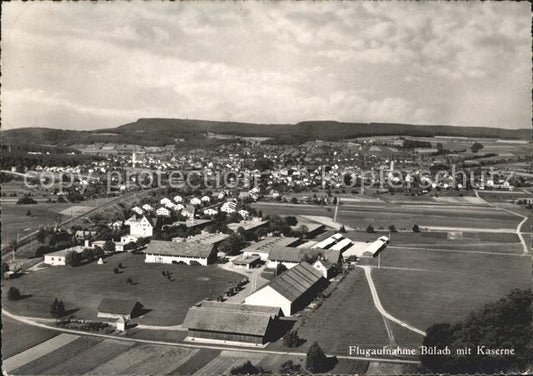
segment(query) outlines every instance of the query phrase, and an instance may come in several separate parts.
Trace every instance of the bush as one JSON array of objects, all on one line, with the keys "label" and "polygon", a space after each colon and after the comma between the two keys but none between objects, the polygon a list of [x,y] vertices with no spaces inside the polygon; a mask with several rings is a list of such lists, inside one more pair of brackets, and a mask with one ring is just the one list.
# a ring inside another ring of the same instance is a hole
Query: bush
[{"label": "bush", "polygon": [[397,230],[395,226],[396,225],[390,225],[389,227],[389,231],[392,232],[397,232]]},{"label": "bush", "polygon": [[415,224],[412,229],[412,231],[416,233],[420,232],[420,229],[418,225],[416,224]]},{"label": "bush", "polygon": [[33,204],[37,204],[37,202],[30,197],[26,195],[22,196],[17,202],[17,205],[24,205]]},{"label": "bush", "polygon": [[19,290],[15,287],[10,287],[7,295],[8,299],[12,301],[20,300],[22,296],[21,295]]},{"label": "bush", "polygon": [[302,341],[298,334],[297,330],[291,330],[288,334],[283,337],[283,343],[286,347],[295,348],[293,347],[298,347],[301,343]]},{"label": "bush", "polygon": [[366,230],[367,233],[375,233],[375,230],[373,226],[371,225],[369,225]]},{"label": "bush", "polygon": [[118,269],[117,267],[113,269],[113,271],[115,274],[119,274],[120,272],[119,267]]},{"label": "bush", "polygon": [[292,360],[289,360],[280,365],[279,372],[281,374],[286,374],[301,373],[301,368],[300,364],[294,364]]},{"label": "bush", "polygon": [[341,233],[346,233],[346,230],[344,225],[340,225],[342,226],[340,227],[338,232]]}]

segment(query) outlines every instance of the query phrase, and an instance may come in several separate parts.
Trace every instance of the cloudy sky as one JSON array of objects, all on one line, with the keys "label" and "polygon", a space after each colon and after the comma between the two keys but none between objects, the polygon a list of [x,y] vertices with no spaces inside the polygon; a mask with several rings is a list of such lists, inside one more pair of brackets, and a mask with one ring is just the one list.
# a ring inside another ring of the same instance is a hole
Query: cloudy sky
[{"label": "cloudy sky", "polygon": [[2,128],[38,126],[84,129],[111,127],[133,121],[140,117],[166,117],[266,123],[290,123],[305,120],[327,119],[358,122],[397,122],[523,128],[531,127],[531,66],[530,7],[528,3],[360,2],[304,2],[263,3],[247,2],[117,3],[17,2],[2,5]]}]

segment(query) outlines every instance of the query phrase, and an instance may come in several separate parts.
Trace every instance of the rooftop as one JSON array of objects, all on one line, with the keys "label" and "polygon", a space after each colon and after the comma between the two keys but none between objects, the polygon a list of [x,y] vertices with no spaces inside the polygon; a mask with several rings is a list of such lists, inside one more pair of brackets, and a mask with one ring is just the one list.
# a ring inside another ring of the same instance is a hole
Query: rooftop
[{"label": "rooftop", "polygon": [[98,312],[117,314],[128,315],[132,313],[136,305],[141,304],[135,300],[131,300],[112,298],[105,297],[102,300],[98,308]]},{"label": "rooftop", "polygon": [[211,253],[213,248],[208,245],[200,243],[196,243],[180,242],[180,243],[165,241],[152,240],[148,245],[145,251],[146,254],[153,254],[169,256],[199,257],[208,257]]},{"label": "rooftop", "polygon": [[190,329],[231,333],[237,333],[261,336],[265,335],[270,321],[280,314],[280,309],[276,307],[271,307],[239,304],[222,302],[206,301],[190,308],[183,323],[183,327]]},{"label": "rooftop", "polygon": [[295,237],[268,237],[243,249],[242,252],[254,252],[269,253],[272,248],[276,246],[277,247],[286,247],[293,246],[301,240]]},{"label": "rooftop", "polygon": [[321,272],[314,268],[309,264],[305,262],[301,262],[301,263],[290,269],[278,276],[266,285],[270,287],[289,300],[293,302],[306,292],[322,278]]}]

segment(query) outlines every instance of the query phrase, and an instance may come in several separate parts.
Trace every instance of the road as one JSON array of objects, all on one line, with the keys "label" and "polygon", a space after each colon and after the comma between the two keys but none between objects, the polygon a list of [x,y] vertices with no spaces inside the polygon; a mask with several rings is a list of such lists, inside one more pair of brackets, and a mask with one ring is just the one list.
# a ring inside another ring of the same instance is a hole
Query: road
[{"label": "road", "polygon": [[405,322],[400,320],[393,316],[384,309],[382,305],[371,275],[372,268],[369,266],[364,266],[358,265],[357,267],[364,269],[366,279],[370,288],[374,304],[382,316],[414,332],[423,336],[427,336],[425,332]]},{"label": "road", "polygon": [[[56,327],[34,321],[24,316],[16,315],[9,312],[2,308],[2,314],[12,319],[28,325],[54,330],[59,332],[77,335],[89,336],[107,339],[146,344],[191,348],[203,348],[219,350],[230,350],[243,352],[267,354],[278,355],[284,355],[305,357],[307,353],[279,351],[263,349],[254,349],[233,347],[225,345],[218,345],[196,344],[182,343],[140,339],[104,334],[87,332],[76,330]],[[421,364],[416,360],[412,360],[397,358],[360,357],[338,354],[327,354],[327,356],[335,356],[341,359],[345,359],[365,361],[371,361],[404,364]]]}]

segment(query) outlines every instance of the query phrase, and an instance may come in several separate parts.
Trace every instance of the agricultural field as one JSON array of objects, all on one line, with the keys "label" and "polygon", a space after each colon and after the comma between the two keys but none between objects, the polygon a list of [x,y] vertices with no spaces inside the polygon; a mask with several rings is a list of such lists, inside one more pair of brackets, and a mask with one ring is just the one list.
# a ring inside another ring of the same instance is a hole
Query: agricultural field
[{"label": "agricultural field", "polygon": [[25,350],[48,340],[58,335],[58,333],[52,330],[30,326],[19,322],[7,317],[2,316],[2,359],[6,359]]},{"label": "agricultural field", "polygon": [[[67,209],[72,205],[68,204],[54,204],[40,203],[33,205],[24,205],[6,204],[2,203],[2,245],[6,245],[16,239],[18,234],[19,238],[32,232],[43,226],[52,226],[57,222],[61,222],[68,217],[58,212]],[[32,215],[26,215],[29,210]]]},{"label": "agricultural field", "polygon": [[[104,266],[93,263],[77,267],[49,267],[36,272],[32,272],[17,279],[5,281],[3,288],[7,289],[11,286],[16,286],[22,294],[31,296],[15,302],[8,301],[3,293],[3,304],[10,312],[35,317],[50,317],[49,308],[54,297],[63,300],[67,310],[72,310],[76,318],[95,319],[98,306],[103,296],[138,300],[149,312],[138,319],[139,323],[155,325],[180,325],[189,307],[205,298],[214,298],[225,291],[230,284],[243,278],[241,274],[225,271],[215,265],[192,267],[180,265],[144,264],[144,255],[129,254],[116,254],[105,259]],[[112,271],[120,263],[125,267],[119,275]],[[172,275],[170,280],[160,274],[167,269]],[[128,278],[132,278],[133,284],[126,283]]]}]

